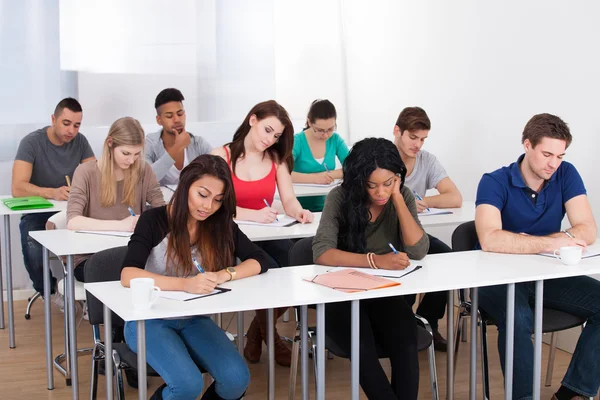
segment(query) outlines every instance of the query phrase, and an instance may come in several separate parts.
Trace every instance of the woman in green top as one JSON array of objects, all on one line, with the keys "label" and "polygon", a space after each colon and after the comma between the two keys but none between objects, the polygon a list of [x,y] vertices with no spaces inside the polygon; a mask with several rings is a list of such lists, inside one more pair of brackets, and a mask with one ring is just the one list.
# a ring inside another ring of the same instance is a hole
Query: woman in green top
[{"label": "woman in green top", "polygon": [[[345,162],[343,170],[345,179],[341,186],[332,190],[327,198],[317,233],[312,243],[313,259],[316,264],[335,266],[370,267],[385,270],[403,270],[410,264],[409,259],[422,259],[427,253],[430,242],[418,219],[414,195],[403,183],[407,171],[394,144],[389,140],[378,138],[369,138],[356,143]],[[360,384],[368,399],[387,400],[416,400],[418,396],[419,368],[417,351],[417,332],[416,321],[411,308],[401,296],[362,300],[360,304]],[[326,304],[325,328],[328,336],[349,355],[350,353],[350,302]],[[391,360],[391,383],[378,360],[378,348]]]},{"label": "woman in green top", "polygon": [[[311,105],[307,118],[306,126],[302,132],[295,134],[293,150],[294,166],[292,174],[292,182],[297,183],[322,184],[326,185],[332,183],[335,179],[343,178],[342,169],[335,169],[336,163],[336,155],[342,165],[348,154],[348,148],[343,139],[335,132],[337,115],[335,107],[329,100],[315,100]],[[313,212],[322,211],[325,199],[325,195],[297,198],[303,207]]]}]

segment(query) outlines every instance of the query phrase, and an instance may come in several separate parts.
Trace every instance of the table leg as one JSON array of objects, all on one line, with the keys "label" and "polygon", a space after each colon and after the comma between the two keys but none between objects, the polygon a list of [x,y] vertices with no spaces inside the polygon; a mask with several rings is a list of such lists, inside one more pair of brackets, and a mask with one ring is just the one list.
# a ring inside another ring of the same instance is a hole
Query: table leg
[{"label": "table leg", "polygon": [[66,277],[68,294],[67,299],[67,304],[65,306],[65,313],[68,309],[69,337],[69,341],[71,365],[72,399],[78,399],[79,392],[78,371],[78,363],[77,340],[75,303],[74,282],[74,274],[73,255],[68,255],[67,260]]},{"label": "table leg", "polygon": [[301,321],[300,320],[301,330],[301,356],[302,390],[302,400],[309,400],[308,377],[308,336],[307,305],[303,305],[300,307],[301,317],[300,315]]},{"label": "table leg", "polygon": [[360,356],[359,352],[360,336],[360,300],[353,300],[351,303],[351,376],[351,396],[352,400],[358,400],[360,395],[359,384],[359,374]]},{"label": "table leg", "polygon": [[[53,367],[52,344],[51,312],[51,302],[47,295],[48,301],[44,301],[45,336],[46,356],[47,382],[47,386],[48,390],[52,390],[54,387]],[[44,293],[51,293],[51,282],[49,268],[49,251],[43,246],[43,277]]]},{"label": "table leg", "polygon": [[137,352],[138,374],[138,396],[139,400],[147,400],[147,374],[146,349],[146,345],[145,322],[146,321],[142,320],[137,322]]},{"label": "table leg", "polygon": [[15,348],[15,338],[14,315],[13,295],[12,278],[12,268],[11,247],[10,224],[10,215],[4,215],[4,228],[5,232],[4,241],[4,250],[6,266],[6,279],[7,301],[7,313],[9,329],[9,348]]},{"label": "table leg", "polygon": [[112,325],[111,310],[105,305],[103,305],[104,325],[104,332],[105,354],[105,368],[106,390],[106,399],[113,399],[114,390],[113,392],[113,375],[114,377],[113,369],[112,348],[113,350],[112,335]]},{"label": "table leg", "polygon": [[447,344],[448,342],[447,351],[447,400],[453,400],[454,392],[454,353],[455,349],[454,338],[454,290],[448,291],[447,312]]},{"label": "table leg", "polygon": [[[478,323],[478,288],[471,288],[471,322],[470,367],[470,383],[469,396],[470,400],[476,400],[477,373],[477,369]],[[467,336],[465,331],[464,337]]]},{"label": "table leg", "polygon": [[507,298],[506,331],[506,342],[505,365],[505,400],[512,400],[513,367],[514,345],[514,324],[515,302],[515,284],[513,283],[507,285]]},{"label": "table leg", "polygon": [[1,255],[2,251],[0,251],[0,329],[5,329],[4,305],[3,292],[3,279],[2,268]]},{"label": "table leg", "polygon": [[317,304],[317,355],[316,353],[317,361],[317,400],[325,400],[325,304]]},{"label": "table leg", "polygon": [[274,309],[267,309],[267,336],[268,358],[268,400],[275,400],[275,381],[274,358]]},{"label": "table leg", "polygon": [[543,310],[543,281],[540,280],[535,282],[535,312],[534,335],[534,358],[533,391],[533,399],[540,399],[541,383],[541,372],[542,342],[543,333],[542,332]]}]

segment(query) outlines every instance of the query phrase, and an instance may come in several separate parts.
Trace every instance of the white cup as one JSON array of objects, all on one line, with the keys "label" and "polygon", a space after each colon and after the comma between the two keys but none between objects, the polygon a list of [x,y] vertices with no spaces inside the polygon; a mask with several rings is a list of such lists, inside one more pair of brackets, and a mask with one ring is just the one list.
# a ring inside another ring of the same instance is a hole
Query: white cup
[{"label": "white cup", "polygon": [[130,281],[133,308],[140,310],[147,310],[156,302],[159,297],[160,288],[154,285],[154,279],[150,278],[135,278]]},{"label": "white cup", "polygon": [[554,256],[561,260],[563,264],[568,265],[575,265],[579,263],[582,257],[582,246],[565,246],[558,249],[554,251]]}]

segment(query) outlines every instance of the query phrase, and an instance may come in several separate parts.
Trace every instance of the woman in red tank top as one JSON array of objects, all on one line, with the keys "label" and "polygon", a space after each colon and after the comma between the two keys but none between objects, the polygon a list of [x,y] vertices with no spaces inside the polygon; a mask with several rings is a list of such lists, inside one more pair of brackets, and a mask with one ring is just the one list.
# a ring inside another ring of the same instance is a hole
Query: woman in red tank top
[{"label": "woman in red tank top", "polygon": [[[214,149],[213,153],[224,158],[230,166],[237,204],[236,219],[267,223],[275,222],[277,211],[272,205],[275,191],[277,187],[285,213],[302,223],[312,223],[313,216],[311,212],[302,208],[295,195],[292,184],[291,173],[293,166],[292,152],[294,136],[294,130],[286,110],[276,102],[272,100],[260,103],[253,107],[235,133],[231,142],[221,148]],[[257,310],[256,315],[247,333],[247,342],[243,354],[252,364],[260,361],[262,342],[266,340],[266,329],[267,321],[266,310]],[[255,242],[272,257],[280,267],[289,266],[288,254],[293,243],[289,240]],[[279,365],[289,366],[291,362],[291,351],[275,331],[275,359]],[[276,319],[285,312],[287,308],[275,310]]]}]

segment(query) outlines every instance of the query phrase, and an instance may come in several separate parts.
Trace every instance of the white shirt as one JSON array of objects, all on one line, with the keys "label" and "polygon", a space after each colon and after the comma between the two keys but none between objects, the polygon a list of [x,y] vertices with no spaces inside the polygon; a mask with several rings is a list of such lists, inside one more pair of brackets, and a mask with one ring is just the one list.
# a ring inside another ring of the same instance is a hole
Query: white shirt
[{"label": "white shirt", "polygon": [[[164,177],[160,181],[160,186],[172,185],[176,185],[178,184],[181,171],[177,169],[175,165],[172,165]],[[182,169],[186,167],[189,163],[188,152],[187,147],[184,152],[184,160]]]}]

